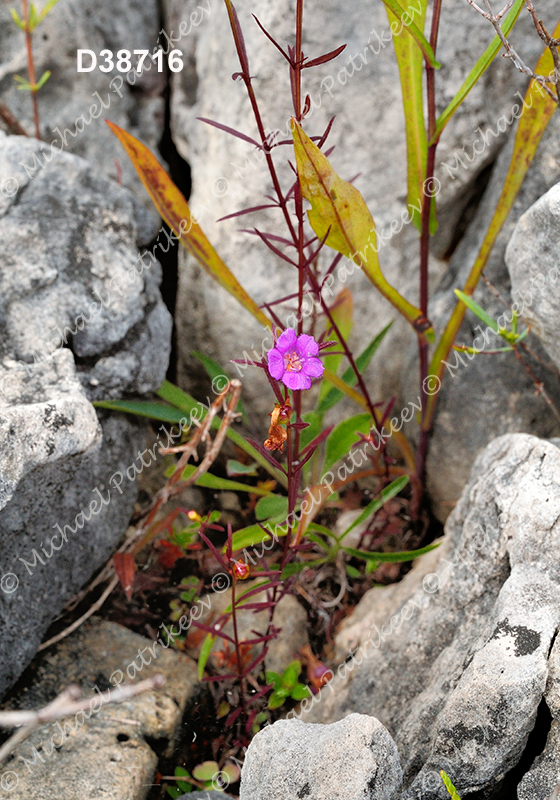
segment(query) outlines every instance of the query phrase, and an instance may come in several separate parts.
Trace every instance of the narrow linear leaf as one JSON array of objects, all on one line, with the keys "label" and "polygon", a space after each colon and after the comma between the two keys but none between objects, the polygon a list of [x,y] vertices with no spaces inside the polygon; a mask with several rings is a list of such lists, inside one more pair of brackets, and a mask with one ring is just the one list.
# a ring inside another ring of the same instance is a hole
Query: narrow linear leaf
[{"label": "narrow linear leaf", "polygon": [[[267,496],[271,495],[270,491],[259,487],[219,477],[207,472],[204,473],[196,480],[195,485],[220,491],[241,491],[262,496]],[[182,474],[182,479],[187,479],[190,475],[194,473],[197,467],[193,465],[187,465]]]},{"label": "narrow linear leaf", "polygon": [[[400,6],[397,0],[383,0],[385,5],[398,19],[402,25],[402,29],[407,31],[417,44],[428,62],[433,68],[438,69],[441,65],[436,61],[432,47],[421,31],[411,19],[411,15]],[[424,21],[424,12],[423,10],[422,21],[422,25]]]},{"label": "narrow linear leaf", "polygon": [[360,525],[376,512],[390,499],[399,493],[406,486],[409,481],[409,477],[405,475],[398,478],[382,490],[380,497],[375,499],[368,504],[362,512],[344,532],[338,540],[341,541],[355,528]]},{"label": "narrow linear leaf", "polygon": [[499,332],[499,327],[496,321],[477,303],[470,297],[457,289],[453,291],[458,298],[463,303],[480,319],[489,327],[497,333]]},{"label": "narrow linear leaf", "polygon": [[270,327],[271,323],[257,304],[248,294],[218,255],[195,220],[184,197],[155,157],[146,146],[123,129],[107,120],[108,126],[121,143],[134,166],[162,218],[166,221],[187,250],[213,278],[237,300],[265,327]]},{"label": "narrow linear leaf", "polygon": [[377,236],[373,219],[360,192],[353,186],[339,177],[326,157],[305,133],[296,120],[292,118],[292,128],[299,181],[303,197],[311,203],[312,208],[308,212],[309,221],[315,233],[321,240],[326,238],[326,244],[354,261],[378,290],[408,321],[418,334],[423,334],[428,341],[434,341],[433,327],[420,311],[401,296],[397,290],[388,283],[381,271],[378,258]]},{"label": "narrow linear leaf", "polygon": [[[408,188],[407,199],[408,211],[416,228],[420,231],[422,226],[421,213],[424,194],[423,186],[426,175],[427,143],[423,105],[423,55],[416,42],[411,36],[404,33],[401,24],[401,32],[393,36],[393,40],[399,72],[403,103],[407,151],[407,178]],[[390,3],[384,0],[392,32],[400,22],[389,6],[401,6],[394,0]],[[419,26],[423,29],[427,8],[427,0],[419,0],[420,12]],[[431,232],[435,233],[435,223],[431,227]]]},{"label": "narrow linear leaf", "polygon": [[439,544],[432,544],[419,549],[405,552],[381,553],[377,552],[365,551],[348,547],[340,548],[349,555],[371,561],[387,563],[398,563],[410,561],[433,550],[439,546]]},{"label": "narrow linear leaf", "polygon": [[204,676],[205,669],[216,637],[208,633],[203,643],[199,657],[197,669],[198,669],[198,679],[201,680]]},{"label": "narrow linear leaf", "polygon": [[440,775],[448,792],[453,800],[461,800],[461,799],[455,787],[446,772],[442,770],[440,771]]}]

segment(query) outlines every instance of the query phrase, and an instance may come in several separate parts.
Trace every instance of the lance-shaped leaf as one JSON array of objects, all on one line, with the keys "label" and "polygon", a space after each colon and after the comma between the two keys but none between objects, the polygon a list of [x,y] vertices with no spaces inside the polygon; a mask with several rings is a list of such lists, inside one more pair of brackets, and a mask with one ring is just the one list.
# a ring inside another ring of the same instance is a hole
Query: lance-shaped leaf
[{"label": "lance-shaped leaf", "polygon": [[120,127],[108,121],[109,127],[122,144],[161,216],[167,223],[187,250],[215,280],[231,294],[264,326],[270,327],[270,321],[241,285],[213,248],[193,216],[185,198],[147,147]]},{"label": "lance-shaped leaf", "polygon": [[[416,41],[406,33],[403,25],[392,10],[395,6],[400,9],[399,3],[394,2],[388,3],[384,0],[391,29],[394,33],[393,40],[399,72],[404,111],[407,152],[407,180],[408,186],[407,201],[409,213],[416,228],[421,231],[421,214],[423,198],[423,186],[426,175],[427,143],[423,106],[423,55]],[[419,27],[423,29],[427,6],[427,0],[419,0],[420,14],[418,21]],[[430,232],[435,233],[436,224],[435,217],[435,200],[431,205],[431,219]]]},{"label": "lance-shaped leaf", "polygon": [[326,239],[326,244],[354,261],[386,299],[408,320],[418,334],[423,334],[429,342],[434,340],[433,328],[421,311],[401,296],[397,290],[388,283],[381,271],[377,254],[378,250],[375,223],[360,192],[353,186],[339,177],[326,157],[305,133],[299,124],[292,118],[292,128],[299,180],[303,197],[311,203],[312,208],[308,212],[309,221],[319,239]]},{"label": "lance-shaped leaf", "polygon": [[[472,296],[498,236],[508,216],[548,124],[558,106],[553,99],[544,92],[538,81],[531,80],[524,101],[515,138],[513,152],[501,194],[487,232],[463,289],[465,295]],[[441,379],[446,359],[452,347],[465,315],[466,309],[465,303],[459,300],[439,341],[432,358],[429,373]],[[547,75],[555,70],[550,50],[546,47],[535,68],[535,74]],[[428,398],[423,424],[425,431],[430,429],[434,413],[437,394]],[[556,26],[553,36],[560,37],[560,21]]]},{"label": "lance-shaped leaf", "polygon": [[[400,22],[401,30],[407,31],[418,46],[429,64],[435,69],[441,66],[436,60],[431,45],[418,27],[413,21],[413,16],[409,12],[410,8],[416,10],[412,5],[406,12],[396,0],[383,0],[384,4]],[[423,28],[426,5],[426,1],[422,0],[421,4],[422,8],[421,15],[422,13],[421,25]],[[392,29],[393,34],[397,33],[396,29]]]}]

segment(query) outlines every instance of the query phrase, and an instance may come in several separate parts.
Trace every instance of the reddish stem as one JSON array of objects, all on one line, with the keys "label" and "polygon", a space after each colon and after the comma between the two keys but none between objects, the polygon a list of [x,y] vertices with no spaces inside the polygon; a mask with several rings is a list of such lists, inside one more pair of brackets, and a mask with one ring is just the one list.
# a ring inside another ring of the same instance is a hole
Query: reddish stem
[{"label": "reddish stem", "polygon": [[22,0],[23,8],[23,13],[25,25],[25,31],[27,54],[29,81],[31,88],[34,120],[37,139],[41,139],[39,118],[36,80],[32,48],[32,34],[29,25],[29,17],[28,0]]},{"label": "reddish stem", "polygon": [[[424,337],[418,336],[419,351],[420,389],[422,400],[421,423],[416,465],[417,476],[421,487],[424,487],[425,470],[430,431],[425,429],[423,424],[426,412],[428,396],[426,382],[428,376],[429,362],[428,345]],[[429,288],[429,266],[430,220],[432,204],[436,200],[424,189],[422,204],[422,218],[420,248],[420,308],[424,316],[428,318]],[[437,121],[435,95],[435,70],[426,59],[427,108],[428,112],[428,142],[432,139],[435,133]],[[430,40],[430,44],[435,56],[439,29],[442,0],[434,0]],[[428,187],[433,184],[436,151],[438,143],[436,140],[427,150],[426,178],[424,186]]]}]

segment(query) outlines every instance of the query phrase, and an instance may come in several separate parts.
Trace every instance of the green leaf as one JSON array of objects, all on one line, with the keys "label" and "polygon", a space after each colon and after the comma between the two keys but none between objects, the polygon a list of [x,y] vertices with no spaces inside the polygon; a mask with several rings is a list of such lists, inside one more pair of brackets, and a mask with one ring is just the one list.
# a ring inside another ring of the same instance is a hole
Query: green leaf
[{"label": "green leaf", "polygon": [[[360,373],[363,374],[369,365],[372,358],[375,353],[393,324],[392,320],[380,333],[376,335],[372,341],[360,355],[355,360],[356,365]],[[344,395],[340,390],[330,385],[329,389],[319,401],[316,410],[318,414],[323,414],[341,400]],[[357,382],[357,377],[351,366],[342,374],[342,379],[348,386],[353,387]],[[306,417],[311,415],[304,415],[304,420],[307,421]]]},{"label": "green leaf", "polygon": [[10,9],[10,10],[12,18],[15,23],[20,29],[24,31],[25,29],[25,24],[19,17],[15,9]]},{"label": "green leaf", "polygon": [[270,496],[264,497],[256,503],[255,512],[256,518],[260,521],[267,520],[271,518],[282,517],[284,520],[288,513],[288,497],[272,494]]},{"label": "green leaf", "polygon": [[192,771],[193,778],[202,782],[206,782],[211,781],[213,777],[219,771],[219,765],[214,761],[205,761],[195,767]]},{"label": "green leaf", "polygon": [[[390,9],[402,24],[402,29],[406,30],[416,42],[428,62],[433,68],[437,69],[441,66],[436,60],[431,46],[419,28],[414,23],[411,17],[399,4],[396,0],[383,0],[387,8]],[[402,19],[406,15],[409,19]],[[424,20],[422,17],[422,27]],[[397,35],[401,35],[400,31]]]},{"label": "green leaf", "polygon": [[192,785],[190,782],[178,779],[182,778],[186,778],[190,779],[192,777],[187,770],[182,767],[178,766],[175,770],[175,777],[177,781],[177,786],[181,793],[187,793],[192,791]]},{"label": "green leaf", "polygon": [[39,22],[43,20],[50,12],[56,4],[57,4],[58,0],[48,0],[41,12],[39,18]]},{"label": "green leaf", "polygon": [[103,408],[149,418],[165,422],[179,424],[185,417],[185,413],[178,409],[163,403],[147,401],[96,401],[92,404],[98,408]]},{"label": "green leaf", "polygon": [[[399,71],[403,103],[407,149],[407,163],[408,191],[407,200],[408,212],[416,229],[421,230],[421,213],[424,194],[424,181],[426,177],[427,142],[423,105],[423,56],[414,39],[402,32],[398,35],[394,35],[393,40]],[[398,3],[384,1],[387,7],[387,15],[392,27],[399,22],[391,9],[394,5],[400,10]],[[421,10],[419,24],[423,29],[427,6],[427,0],[419,0]],[[434,234],[436,225],[433,210],[430,231]],[[435,201],[432,200],[431,209],[435,209]]]},{"label": "green leaf", "polygon": [[14,75],[14,78],[18,84],[18,90],[29,91],[33,91],[33,86],[24,78],[18,75]]},{"label": "green leaf", "polygon": [[404,552],[384,553],[365,551],[353,548],[343,547],[341,549],[348,554],[354,557],[361,558],[370,561],[394,563],[407,562],[427,553],[439,546],[439,543],[426,546],[420,549]]},{"label": "green leaf", "polygon": [[440,771],[440,775],[443,781],[448,792],[453,800],[461,800],[461,799],[455,787],[448,776],[444,770]]},{"label": "green leaf", "polygon": [[298,678],[301,672],[302,666],[300,660],[295,660],[289,664],[287,668],[284,671],[282,678],[282,686],[290,690],[294,688],[298,681]]},{"label": "green leaf", "polygon": [[258,525],[250,525],[233,533],[232,544],[232,548],[234,552],[240,550],[260,544],[262,542],[270,540],[271,536]]},{"label": "green leaf", "polygon": [[[169,796],[175,800],[183,795],[186,793],[177,787],[166,787],[166,790]],[[187,793],[191,791],[190,787],[187,791]]]},{"label": "green leaf", "polygon": [[497,323],[479,304],[474,301],[472,297],[467,295],[458,289],[454,289],[454,293],[462,303],[463,303],[480,319],[489,327],[497,333],[499,332],[499,327]]},{"label": "green leaf", "polygon": [[307,686],[298,683],[294,688],[291,693],[292,700],[299,701],[303,699],[311,696],[311,692]]},{"label": "green leaf", "polygon": [[371,416],[368,414],[359,414],[345,420],[337,425],[328,437],[326,444],[325,461],[323,469],[323,474],[330,470],[339,460],[348,455],[353,444],[355,444],[358,438],[356,434],[358,432],[365,434],[370,433],[371,423]]},{"label": "green leaf", "polygon": [[273,671],[266,671],[265,675],[265,679],[267,684],[273,683],[275,686],[281,684],[282,679],[280,674]]},{"label": "green leaf", "polygon": [[270,697],[268,701],[268,705],[269,709],[273,710],[280,707],[285,703],[286,697],[279,693],[273,692]]},{"label": "green leaf", "polygon": [[197,669],[198,669],[198,679],[202,680],[204,676],[204,672],[210,655],[213,644],[216,638],[216,636],[212,634],[207,634],[203,643],[199,657]]},{"label": "green leaf", "polygon": [[312,566],[318,563],[314,561],[312,562],[293,562],[286,565],[283,570],[281,574],[280,580],[284,580],[289,577],[302,571],[307,567]]},{"label": "green leaf", "polygon": [[39,22],[39,18],[36,11],[35,5],[31,4],[29,9],[28,22],[29,31],[32,32],[35,28]]},{"label": "green leaf", "polygon": [[43,74],[39,80],[36,87],[37,90],[41,88],[46,82],[49,78],[52,72],[48,70],[43,73]]},{"label": "green leaf", "polygon": [[361,578],[362,576],[361,572],[357,569],[351,565],[347,564],[346,567],[346,572],[349,577],[357,579]]},{"label": "green leaf", "polygon": [[257,476],[257,464],[253,462],[253,463],[247,465],[233,459],[228,459],[226,466],[226,470],[229,477],[241,475],[253,476]]},{"label": "green leaf", "polygon": [[[202,474],[195,482],[195,485],[221,491],[240,491],[247,492],[259,495],[267,496],[271,494],[269,490],[263,489],[239,482],[219,477],[207,472]],[[182,478],[186,479],[196,471],[197,467],[193,465],[187,465],[182,474]]]},{"label": "green leaf", "polygon": [[340,542],[356,527],[364,522],[384,505],[385,502],[399,493],[409,481],[409,477],[407,475],[397,478],[381,491],[381,497],[373,500],[365,507],[361,513],[339,538]]},{"label": "green leaf", "polygon": [[[430,144],[432,144],[438,140],[447,124],[457,109],[474,86],[490,65],[502,46],[500,38],[497,34],[476,63],[453,99],[438,119],[435,132]],[[501,27],[505,37],[509,34],[525,4],[525,0],[516,0]]]}]

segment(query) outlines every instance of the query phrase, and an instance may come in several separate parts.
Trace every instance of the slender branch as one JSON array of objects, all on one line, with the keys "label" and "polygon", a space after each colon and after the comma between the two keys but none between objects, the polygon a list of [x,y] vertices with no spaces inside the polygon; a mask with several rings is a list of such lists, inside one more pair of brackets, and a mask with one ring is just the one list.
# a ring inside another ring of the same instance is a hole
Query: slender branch
[{"label": "slender branch", "polygon": [[4,103],[0,101],[0,116],[8,127],[8,133],[16,135],[21,135],[28,136],[28,134],[8,107]]},{"label": "slender branch", "polygon": [[[416,474],[421,486],[423,486],[426,460],[430,433],[424,424],[427,407],[427,381],[429,366],[428,344],[423,336],[418,336],[420,379],[420,390],[422,398],[421,422],[416,465]],[[420,308],[424,317],[428,318],[429,288],[429,256],[431,211],[435,200],[428,192],[424,191],[422,202],[420,253]],[[435,70],[426,59],[426,72],[428,127],[428,141],[432,140],[435,134],[437,123],[437,113],[435,95]],[[430,44],[435,55],[437,44],[442,0],[434,0],[430,40]],[[427,148],[425,187],[432,183],[435,170],[435,161],[438,139]],[[413,516],[419,514],[419,506],[412,508]]]},{"label": "slender branch", "polygon": [[[82,691],[78,685],[71,685],[60,695],[46,706],[38,710],[12,710],[0,711],[0,728],[11,728],[25,726],[37,726],[71,716],[90,707],[93,699],[98,699],[100,695],[79,699]],[[103,700],[103,704],[118,703],[128,700],[144,692],[162,688],[166,682],[163,674],[158,673],[136,684],[125,685],[108,691],[106,697],[101,696]]]},{"label": "slender branch", "polygon": [[[503,33],[500,22],[504,14],[508,11],[511,4],[506,5],[499,14],[494,14],[489,0],[484,0],[488,11],[481,9],[474,0],[466,0],[470,5],[480,14],[492,24],[504,48],[503,56],[512,60],[513,64],[517,69],[539,83],[542,88],[556,103],[560,105],[560,72],[556,71],[555,81],[534,73],[517,52]],[[537,31],[550,48],[556,66],[557,61],[560,68],[558,53],[553,44],[554,40],[550,36],[544,37],[545,32],[544,27],[538,19],[531,0],[526,0],[528,9],[532,16]],[[545,84],[552,83],[557,87],[557,95]]]}]

